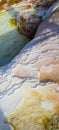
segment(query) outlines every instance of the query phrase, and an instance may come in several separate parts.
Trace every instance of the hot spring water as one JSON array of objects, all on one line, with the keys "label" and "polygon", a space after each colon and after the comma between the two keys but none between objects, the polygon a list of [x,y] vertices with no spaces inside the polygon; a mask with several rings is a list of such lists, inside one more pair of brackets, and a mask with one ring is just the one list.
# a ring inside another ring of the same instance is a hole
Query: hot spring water
[{"label": "hot spring water", "polygon": [[[15,5],[15,8],[11,9],[7,11],[0,12],[0,67],[5,65],[9,63],[13,58],[14,57],[16,56],[25,45],[27,43],[31,40],[25,36],[20,34],[18,31],[17,26],[14,19],[16,13],[20,11],[21,12],[25,9]],[[41,10],[43,11],[38,11],[36,12],[38,16],[42,16],[43,19],[45,19],[47,13],[49,14],[51,13],[47,12],[47,10]],[[53,9],[49,9],[48,11],[52,12],[51,10]],[[29,10],[30,12],[30,9]]]},{"label": "hot spring water", "polygon": [[16,6],[15,9],[14,9],[7,11],[0,12],[0,67],[4,65],[5,65],[11,61],[13,57],[19,53],[19,52],[23,47],[29,40],[28,38],[22,35],[20,35],[17,29],[17,26],[15,22],[13,16],[14,18],[15,13],[19,11],[19,10]]}]

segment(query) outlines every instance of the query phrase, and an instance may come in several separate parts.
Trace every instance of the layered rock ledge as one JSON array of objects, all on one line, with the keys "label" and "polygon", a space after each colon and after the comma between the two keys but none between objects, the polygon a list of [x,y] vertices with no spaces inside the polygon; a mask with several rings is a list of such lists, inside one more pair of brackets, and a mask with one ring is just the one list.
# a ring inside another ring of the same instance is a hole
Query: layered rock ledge
[{"label": "layered rock ledge", "polygon": [[[17,56],[7,65],[3,67],[0,67],[0,107],[4,114],[7,114],[14,110],[16,106],[20,105],[19,104],[26,94],[27,93],[29,92],[31,87],[33,87],[34,95],[31,91],[32,95],[33,98],[34,96],[34,99],[33,99],[36,103],[36,99],[38,102],[40,98],[39,95],[41,94],[42,98],[46,99],[45,98],[45,94],[48,102],[47,104],[49,104],[49,101],[53,103],[53,109],[51,109],[50,114],[51,114],[52,110],[59,120],[59,9],[57,9],[48,17],[41,23],[37,31],[33,40],[27,44]],[[41,126],[35,127],[35,128],[39,129],[44,130],[44,128],[41,124]],[[39,89],[37,92],[37,96],[36,95],[35,87],[39,88]],[[29,107],[31,103],[32,106],[32,102],[30,103],[30,98],[28,106],[29,104]],[[26,130],[25,123],[25,121],[23,127],[24,129],[24,126]],[[33,107],[36,111],[35,105],[34,104]],[[43,88],[41,91],[41,86],[43,86]],[[15,114],[16,118],[17,118],[17,113]],[[49,123],[51,127],[51,122],[49,122]],[[55,127],[59,129],[59,126]],[[46,86],[46,90],[44,93],[45,88]],[[9,116],[8,120],[11,118]],[[38,91],[39,91],[40,94],[38,94]],[[26,86],[30,86],[29,88]],[[33,112],[32,110],[31,108],[31,112]],[[55,120],[52,118],[51,116],[52,120]],[[26,106],[25,104],[24,109]],[[55,119],[57,118],[55,117],[54,117]],[[11,123],[10,122],[10,121],[7,122]],[[43,105],[44,107],[44,102]],[[46,108],[47,110],[47,105]],[[47,130],[49,127],[46,129]],[[16,130],[18,129],[17,127]],[[47,94],[48,91],[48,95]],[[30,96],[31,97],[31,93]],[[50,96],[51,94],[51,98]],[[44,101],[46,101],[45,99]],[[30,130],[30,126],[29,129]],[[47,89],[48,87],[48,90]],[[37,97],[38,96],[38,99]],[[43,114],[44,116],[44,113]]]},{"label": "layered rock ledge", "polygon": [[[20,88],[24,82],[30,82],[32,87],[37,87],[35,86],[39,85],[40,80],[41,81],[48,81],[59,82],[59,10],[57,10],[48,18],[44,21],[42,23],[39,27],[37,32],[33,40],[27,44],[24,48],[20,53],[20,54],[13,59],[11,63],[3,67],[0,67],[0,99],[3,99],[5,96],[6,93],[6,97],[7,96],[11,94],[16,90],[14,89]],[[51,74],[51,78],[50,76]]]}]

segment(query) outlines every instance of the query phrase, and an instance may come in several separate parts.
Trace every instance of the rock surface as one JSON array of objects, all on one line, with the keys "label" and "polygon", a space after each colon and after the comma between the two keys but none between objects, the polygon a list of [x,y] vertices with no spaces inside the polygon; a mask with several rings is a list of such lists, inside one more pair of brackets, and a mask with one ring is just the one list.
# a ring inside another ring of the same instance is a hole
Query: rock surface
[{"label": "rock surface", "polygon": [[52,130],[55,130],[53,129],[58,130],[59,128],[59,113],[58,109],[59,105],[59,95],[54,89],[49,87],[50,86],[38,86],[40,87],[33,89],[35,88],[30,88],[28,85],[29,92],[25,94],[27,95],[23,97],[25,98],[19,102],[19,106],[11,113],[9,114],[5,120],[6,120],[6,122],[10,123],[15,129],[16,130],[34,130],[32,129],[37,130],[49,130],[47,129],[51,130],[52,127]]},{"label": "rock surface", "polygon": [[27,6],[27,8],[31,7],[35,7],[43,9],[42,8],[44,9],[49,7],[55,2],[59,1],[59,0],[0,0],[0,10],[7,8],[10,6],[12,6],[12,5],[20,2],[20,5],[21,3],[23,7],[26,6]]},{"label": "rock surface", "polygon": [[[41,92],[42,96],[43,94],[45,95],[41,97],[43,97],[47,96],[48,100],[53,101],[51,102],[56,103],[54,109],[58,117],[59,115],[59,79],[59,9],[58,9],[41,23],[33,40],[27,44],[19,54],[19,55],[14,58],[11,63],[3,67],[0,67],[0,108],[4,113],[5,115],[9,113],[14,110],[17,105],[19,105],[19,101],[20,103],[22,98],[23,99],[25,94],[26,95],[29,92],[31,87],[37,87],[37,88],[41,86],[43,84],[44,85],[49,86],[49,88],[51,88],[53,93],[56,92],[55,96],[51,93],[51,97],[49,91],[49,89],[45,92],[44,93],[45,87],[46,86],[43,86],[43,90]],[[42,81],[42,83],[41,85],[40,81]],[[49,97],[47,94],[48,91]],[[29,88],[27,87],[30,86]],[[32,88],[34,89],[36,88]],[[51,124],[50,122],[49,124]],[[46,82],[43,82],[44,81]]]},{"label": "rock surface", "polygon": [[50,7],[53,3],[59,1],[57,0],[28,0],[28,1],[33,3],[35,5],[39,7],[44,7],[45,8]]},{"label": "rock surface", "polygon": [[[35,34],[40,23],[43,21],[44,17],[46,17],[46,13],[48,15],[49,14],[52,12],[53,12],[53,11],[59,4],[58,2],[57,4],[57,2],[53,0],[53,1],[48,2],[48,1],[43,2],[45,1],[43,1],[40,5],[40,2],[39,2],[35,5],[36,4],[32,3],[34,7],[31,8],[23,11],[16,14],[15,19],[18,26],[18,31],[22,34],[28,37],[33,38]],[[48,12],[48,7],[51,6],[50,12]],[[37,2],[36,0],[35,2]],[[43,13],[44,11],[45,13]]]},{"label": "rock surface", "polygon": [[29,10],[27,9],[26,13],[24,10],[23,13],[19,14],[16,15],[16,19],[15,17],[17,23],[19,32],[24,35],[30,38],[33,38],[39,25],[42,21],[42,18],[38,16],[37,15],[35,12],[35,10]]}]

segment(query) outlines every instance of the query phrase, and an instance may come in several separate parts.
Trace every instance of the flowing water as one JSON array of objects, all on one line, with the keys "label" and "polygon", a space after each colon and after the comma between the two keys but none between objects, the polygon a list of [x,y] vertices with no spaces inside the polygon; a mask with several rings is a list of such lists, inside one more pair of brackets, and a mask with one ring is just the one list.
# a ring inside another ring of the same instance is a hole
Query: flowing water
[{"label": "flowing water", "polygon": [[[20,11],[21,12],[25,9],[24,5],[22,8],[16,5],[14,8],[7,11],[0,12],[0,67],[7,64],[12,60],[14,56],[16,56],[25,45],[27,43],[29,43],[27,42],[31,40],[25,36],[20,34],[18,31],[18,29],[14,19],[16,13]],[[36,11],[37,15],[41,16],[39,15],[44,16],[46,12],[47,11],[42,10],[44,11],[37,12]],[[31,9],[27,9],[26,11],[29,10],[27,11],[31,11]]]},{"label": "flowing water", "polygon": [[26,37],[20,34],[19,33],[17,29],[17,26],[14,20],[14,16],[16,12],[17,13],[19,10],[19,8],[15,7],[15,8],[8,11],[6,11],[0,12],[0,67],[4,65],[5,65],[10,62],[15,55],[17,55],[24,46],[30,39],[29,39]]}]

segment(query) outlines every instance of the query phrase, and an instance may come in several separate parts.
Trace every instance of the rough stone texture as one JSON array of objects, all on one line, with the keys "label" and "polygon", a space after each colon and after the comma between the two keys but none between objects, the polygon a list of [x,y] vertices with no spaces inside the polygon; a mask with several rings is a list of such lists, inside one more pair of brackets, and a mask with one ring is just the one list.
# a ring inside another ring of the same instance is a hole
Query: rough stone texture
[{"label": "rough stone texture", "polygon": [[7,8],[10,6],[12,6],[12,5],[20,2],[20,4],[21,2],[23,7],[26,6],[29,8],[30,7],[34,7],[32,6],[39,8],[39,9],[42,8],[40,9],[44,8],[42,9],[50,7],[54,2],[59,1],[59,0],[0,0],[0,10]]},{"label": "rough stone texture", "polygon": [[37,5],[38,8],[40,6],[46,8],[51,6],[53,3],[59,1],[57,0],[28,0],[28,1],[33,3],[33,4]]},{"label": "rough stone texture", "polygon": [[15,17],[16,21],[16,22],[18,26],[18,30],[21,34],[25,35],[30,38],[34,38],[32,37],[34,36],[39,25],[42,21],[42,18],[37,16],[37,13],[36,15],[35,10],[28,10],[25,12],[24,10],[23,13],[20,13],[16,14],[16,19]]},{"label": "rough stone texture", "polygon": [[[17,3],[16,1],[6,1],[6,0],[5,1],[3,0],[0,1],[0,10],[2,10],[5,9],[8,10],[10,8],[11,9],[11,8],[14,8],[15,5],[18,5],[24,8],[31,8],[33,5],[32,3],[29,3],[29,2],[20,2],[19,0]],[[19,3],[20,2],[20,3]]]},{"label": "rough stone texture", "polygon": [[[45,80],[47,83],[45,84],[49,84],[48,83],[47,81],[51,82],[49,85],[50,88],[54,87],[54,88],[57,93],[58,96],[59,94],[59,84],[57,86],[57,83],[59,83],[59,14],[59,10],[56,10],[50,17],[43,21],[39,27],[37,32],[33,40],[26,45],[22,51],[21,51],[19,55],[14,58],[11,63],[5,66],[0,68],[0,109],[6,114],[13,110],[19,103],[19,100],[20,102],[22,97],[23,99],[23,95],[27,95],[26,94],[29,90],[30,89],[24,88],[27,86],[29,85],[31,87],[38,87],[40,83],[40,80],[43,81]],[[58,99],[59,102],[59,98],[57,95],[56,100]],[[53,95],[53,97],[53,102],[55,99]],[[45,82],[41,83],[44,85]],[[42,77],[42,73],[44,74]],[[23,89],[22,91],[22,87],[23,85]],[[54,81],[54,84],[53,82],[50,81]],[[25,84],[25,87],[24,87],[24,83]],[[56,79],[55,77],[56,75]],[[25,91],[26,89],[26,93]],[[21,99],[20,97],[21,95]],[[59,105],[58,103],[57,105]],[[54,85],[51,85],[52,84]]]},{"label": "rough stone texture", "polygon": [[[50,86],[38,86],[40,87],[33,89],[35,88],[29,88],[31,87],[27,86],[29,90],[29,91],[30,92],[26,93],[26,97],[25,95],[23,100],[21,100],[21,104],[19,101],[19,104],[17,108],[9,114],[5,120],[13,126],[15,130],[20,130],[18,129],[23,130],[49,130],[47,129],[51,130],[52,127],[52,130],[58,130],[59,128],[59,115],[58,117],[59,113],[58,109],[59,105],[58,107],[59,103],[59,95],[54,89],[49,87]],[[55,86],[57,87],[56,84]]]}]

